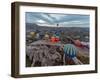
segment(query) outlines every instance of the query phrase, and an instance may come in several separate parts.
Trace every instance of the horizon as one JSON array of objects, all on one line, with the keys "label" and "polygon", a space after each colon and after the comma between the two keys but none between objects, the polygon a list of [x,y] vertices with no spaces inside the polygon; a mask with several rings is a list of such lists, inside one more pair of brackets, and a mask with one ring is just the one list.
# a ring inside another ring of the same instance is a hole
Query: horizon
[{"label": "horizon", "polygon": [[56,26],[54,26],[50,25],[52,26],[48,25],[50,26],[43,25],[39,25],[36,23],[25,23],[28,24],[34,24],[38,26],[45,27],[49,27],[54,28],[52,27],[61,28],[59,27],[68,28],[90,28],[88,27],[81,27],[71,26],[69,27],[70,26],[65,27],[67,26],[58,26],[60,27]]}]

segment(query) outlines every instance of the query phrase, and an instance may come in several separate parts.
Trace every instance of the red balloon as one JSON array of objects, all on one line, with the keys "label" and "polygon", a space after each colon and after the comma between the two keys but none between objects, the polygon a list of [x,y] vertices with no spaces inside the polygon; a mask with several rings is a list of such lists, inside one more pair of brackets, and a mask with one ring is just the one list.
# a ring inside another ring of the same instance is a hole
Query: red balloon
[{"label": "red balloon", "polygon": [[55,37],[51,37],[51,42],[56,42],[55,39]]},{"label": "red balloon", "polygon": [[59,40],[59,38],[55,38],[56,42],[60,41]]}]

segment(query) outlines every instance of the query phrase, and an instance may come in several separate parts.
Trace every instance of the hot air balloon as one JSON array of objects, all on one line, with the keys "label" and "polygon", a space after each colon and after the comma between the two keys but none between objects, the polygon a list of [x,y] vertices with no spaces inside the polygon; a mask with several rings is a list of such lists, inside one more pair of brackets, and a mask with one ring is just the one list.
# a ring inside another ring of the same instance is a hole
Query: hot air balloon
[{"label": "hot air balloon", "polygon": [[77,47],[79,47],[83,48],[83,46],[80,40],[75,40],[74,43]]},{"label": "hot air balloon", "polygon": [[64,64],[71,64],[69,65],[78,64],[83,64],[78,58],[77,60],[76,54],[78,53],[78,49],[72,44],[66,44],[64,47],[64,54],[63,61],[64,59]]},{"label": "hot air balloon", "polygon": [[66,44],[64,47],[64,52],[65,56],[68,56],[72,58],[77,56],[76,55],[78,51],[76,47],[72,44]]},{"label": "hot air balloon", "polygon": [[64,64],[75,64],[73,60],[73,58],[75,58],[78,51],[76,47],[72,44],[68,44],[64,45],[64,57],[63,58]]},{"label": "hot air balloon", "polygon": [[44,38],[45,40],[49,40],[49,34],[46,33],[44,36]]}]

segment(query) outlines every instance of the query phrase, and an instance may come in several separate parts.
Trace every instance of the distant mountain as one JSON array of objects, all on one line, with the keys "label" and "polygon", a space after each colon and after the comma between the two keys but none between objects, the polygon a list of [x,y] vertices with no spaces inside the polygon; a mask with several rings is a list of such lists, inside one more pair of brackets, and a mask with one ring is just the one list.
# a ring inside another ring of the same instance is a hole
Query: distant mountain
[{"label": "distant mountain", "polygon": [[47,30],[51,31],[49,30],[55,30],[68,31],[76,31],[81,32],[79,31],[85,32],[83,31],[88,32],[89,32],[89,28],[87,27],[82,28],[84,27],[80,28],[82,27],[54,27],[44,26],[40,26],[36,24],[32,23],[26,23],[26,31],[37,31],[35,30],[42,31],[47,31],[45,30],[49,31]]}]

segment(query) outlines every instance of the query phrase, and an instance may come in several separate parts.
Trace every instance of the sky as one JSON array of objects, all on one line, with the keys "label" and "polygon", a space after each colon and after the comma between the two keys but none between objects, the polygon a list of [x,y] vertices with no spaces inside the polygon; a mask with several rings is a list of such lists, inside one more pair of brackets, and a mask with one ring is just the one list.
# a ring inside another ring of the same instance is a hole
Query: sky
[{"label": "sky", "polygon": [[44,24],[53,25],[59,24],[59,26],[64,27],[89,27],[90,23],[90,16],[89,15],[85,15],[73,14],[62,14],[56,13],[58,14],[54,13],[44,13],[30,12],[26,12],[25,16],[26,22],[27,23],[31,23],[42,24],[40,25]]}]

